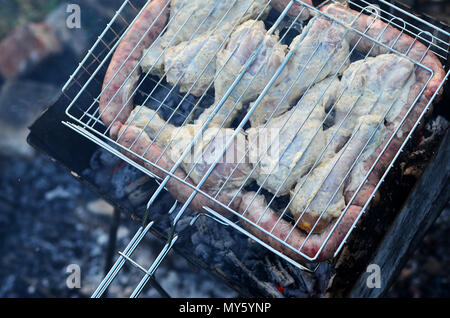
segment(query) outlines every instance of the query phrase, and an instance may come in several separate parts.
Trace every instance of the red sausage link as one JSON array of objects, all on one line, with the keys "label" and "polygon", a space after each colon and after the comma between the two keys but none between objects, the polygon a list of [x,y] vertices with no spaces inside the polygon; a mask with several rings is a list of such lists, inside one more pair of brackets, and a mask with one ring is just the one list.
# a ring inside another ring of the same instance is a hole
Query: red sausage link
[{"label": "red sausage link", "polygon": [[[102,93],[100,98],[99,109],[102,120],[107,127],[111,125],[114,121],[114,126],[110,133],[114,139],[116,136],[118,123],[124,123],[127,119],[132,109],[132,95],[136,87],[141,71],[139,66],[133,73],[133,70],[139,62],[142,57],[144,50],[149,47],[162,31],[168,19],[168,0],[154,0],[146,7],[127,33],[122,39],[115,52],[110,63],[104,80]],[[130,78],[127,81],[127,77],[131,74]],[[125,82],[125,86],[121,87]]]},{"label": "red sausage link", "polygon": [[[309,8],[304,6],[297,2],[294,2],[288,12],[288,15],[295,18],[295,17],[299,16],[299,18],[305,20],[311,16],[312,14],[309,9]],[[272,0],[270,3],[271,6],[277,10],[281,12],[282,12],[291,1],[292,0]],[[311,6],[314,6],[311,0],[303,0],[299,1],[307,4]]]}]

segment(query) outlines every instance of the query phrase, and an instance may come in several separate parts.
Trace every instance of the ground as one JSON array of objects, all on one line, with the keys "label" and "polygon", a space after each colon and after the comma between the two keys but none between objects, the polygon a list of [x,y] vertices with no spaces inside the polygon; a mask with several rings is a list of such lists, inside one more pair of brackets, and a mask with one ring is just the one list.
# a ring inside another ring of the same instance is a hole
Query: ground
[{"label": "ground", "polygon": [[[0,186],[3,190],[0,196],[0,278],[0,297],[89,297],[103,277],[108,240],[109,226],[112,218],[111,209],[62,168],[43,155],[36,154],[33,158],[7,157],[0,157]],[[237,294],[204,272],[195,271],[179,255],[171,255],[157,273],[157,277],[163,287],[174,297],[232,297]],[[135,267],[127,266],[110,289],[110,296],[128,297],[143,275]],[[150,234],[135,253],[137,262],[148,267],[159,251],[161,243]],[[123,250],[138,228],[138,224],[127,219],[122,219],[118,232],[118,250]],[[66,271],[70,264],[79,265],[81,270],[81,289],[69,289],[65,283],[69,275]],[[144,297],[160,297],[154,289],[145,290]]]},{"label": "ground", "polygon": [[[0,157],[0,212],[0,282],[0,297],[86,297],[90,296],[103,276],[105,257],[107,248],[109,227],[112,217],[110,208],[62,168],[43,155],[37,154],[31,158],[13,157]],[[386,296],[391,297],[450,297],[450,207],[443,212],[424,239],[401,273],[397,281]],[[236,293],[204,272],[196,272],[179,255],[171,255],[156,274],[161,284],[172,296],[185,297],[235,297]],[[113,286],[109,296],[127,297],[141,278],[143,273],[128,265]],[[136,258],[141,264],[148,264],[155,256],[161,243],[150,235],[144,244],[135,252]],[[122,250],[137,230],[138,225],[130,220],[122,219],[118,232],[118,249]],[[69,275],[66,271],[70,264],[80,265],[82,281],[81,289],[70,290],[65,283]],[[160,297],[154,289],[149,289],[143,294],[148,297]]]},{"label": "ground", "polygon": [[[57,83],[42,82],[42,78],[33,73],[30,77],[11,82],[0,82],[0,133],[8,133],[7,144],[0,142],[0,250],[0,297],[89,297],[103,276],[109,228],[112,218],[111,208],[103,202],[56,163],[26,146],[27,127],[53,99],[52,95],[60,88],[62,83],[59,78]],[[450,206],[439,217],[401,273],[397,281],[386,296],[391,297],[450,297]],[[234,297],[236,293],[204,272],[192,269],[190,265],[177,255],[171,255],[156,274],[163,287],[173,296],[184,297]],[[62,1],[0,0],[0,38],[4,37],[15,26],[28,21],[38,21]],[[111,289],[110,296],[127,297],[143,275],[136,269],[128,265]],[[142,264],[148,265],[159,250],[161,243],[149,237],[136,253],[136,259]],[[138,225],[130,220],[122,218],[118,233],[118,250],[122,250],[137,230]],[[80,265],[82,282],[80,289],[69,289],[66,283],[68,277],[67,268],[71,264]],[[159,297],[153,288],[143,292],[146,297]],[[47,73],[68,78],[49,69]],[[74,61],[64,61],[65,65],[76,65]],[[23,119],[20,123],[11,119]],[[445,9],[441,14],[445,17]]]}]

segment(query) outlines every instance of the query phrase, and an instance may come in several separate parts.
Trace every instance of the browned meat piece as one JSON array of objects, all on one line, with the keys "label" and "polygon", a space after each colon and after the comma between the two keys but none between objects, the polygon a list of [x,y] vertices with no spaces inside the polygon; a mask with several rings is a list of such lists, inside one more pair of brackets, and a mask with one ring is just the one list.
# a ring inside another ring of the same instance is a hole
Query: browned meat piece
[{"label": "browned meat piece", "polygon": [[299,222],[298,226],[308,232],[312,231],[320,233],[330,224],[333,219],[338,218],[345,207],[344,196],[344,181],[352,166],[373,135],[374,144],[378,142],[379,136],[376,135],[377,127],[382,120],[382,116],[369,116],[360,117],[357,124],[358,128],[355,134],[345,146],[333,157],[315,167],[311,174],[299,180],[295,189],[291,193],[291,200],[290,211]]},{"label": "browned meat piece", "polygon": [[[239,198],[240,204],[236,204],[235,210],[239,213],[244,214],[244,218],[258,225],[262,230],[257,228],[251,224],[243,221],[243,227],[276,250],[291,258],[301,263],[309,263],[311,259],[306,259],[297,253],[300,252],[315,261],[320,262],[332,258],[348,232],[352,227],[361,212],[361,207],[352,204],[340,220],[335,220],[321,233],[315,233],[308,235],[290,223],[284,220],[270,208],[267,208],[267,203],[264,196],[250,192],[244,194]],[[335,225],[332,235],[330,233]],[[329,234],[330,238],[325,242]],[[221,212],[220,208],[216,211]]]},{"label": "browned meat piece", "polygon": [[[156,112],[148,108],[141,106],[134,109],[127,123],[145,130],[148,136],[154,140],[159,147],[167,150],[165,156],[176,162],[190,145],[197,133],[201,132],[201,126],[197,125],[188,125],[181,127],[176,127],[163,121]],[[226,182],[226,189],[232,189],[237,188],[244,183],[251,171],[252,166],[249,162],[246,150],[248,148],[246,139],[244,135],[240,134],[233,141],[233,145],[229,147],[204,184],[204,188],[213,192],[218,191]],[[211,127],[206,129],[192,147],[190,152],[183,160],[181,164],[183,169],[194,183],[198,184],[211,166],[215,159],[223,149],[234,133],[234,129],[222,129],[215,127]]]},{"label": "browned meat piece", "polygon": [[[437,90],[442,81],[445,76],[445,72],[440,61],[429,48],[417,40],[379,19],[374,20],[372,16],[365,15],[341,5],[337,3],[323,7],[321,10],[332,16],[336,19],[350,25],[355,29],[380,42],[387,46],[407,55],[409,57],[416,61],[421,61],[422,64],[433,70],[434,74],[424,93],[425,98],[430,98]],[[380,45],[374,45],[373,41],[354,32],[351,32],[351,40],[352,46],[359,44],[355,47],[361,51],[367,53],[370,51],[372,56],[376,56],[384,53],[388,53],[388,49]],[[418,72],[427,74],[417,77],[430,77],[429,71],[419,67]]]},{"label": "browned meat piece", "polygon": [[[344,197],[344,191],[348,191],[349,185],[344,186],[344,178],[353,162],[362,151],[369,132],[368,128],[374,125],[381,125],[380,130],[369,148],[364,150],[363,158],[371,154],[376,148],[373,144],[379,145],[383,141],[386,128],[385,124],[389,125],[398,115],[406,103],[411,86],[415,81],[413,70],[413,63],[402,57],[391,54],[382,55],[353,63],[344,73],[342,79],[328,96],[335,112],[335,125],[326,131],[327,147],[321,157],[321,163],[309,174],[298,181],[296,188],[291,194],[293,202],[290,206],[291,211],[299,220],[299,226],[309,232],[314,226],[314,231],[321,232],[327,227],[331,220],[340,216],[341,211],[345,208]],[[352,187],[358,187],[358,182],[362,182],[365,175],[361,164],[357,164],[352,171]],[[361,126],[361,119],[367,121],[359,128],[359,134],[353,140],[349,146],[347,142],[357,127]],[[377,122],[366,122],[375,118],[366,115],[378,115]]]},{"label": "browned meat piece", "polygon": [[144,71],[160,77],[164,76],[164,57],[160,57],[167,47],[176,46],[182,43],[185,47],[189,42],[195,38],[206,34],[210,35],[216,33],[221,27],[229,28],[256,17],[263,12],[264,8],[269,8],[267,0],[198,0],[194,1],[190,0],[172,0],[171,4],[169,25],[166,31],[157,42],[149,48],[142,64]]},{"label": "browned meat piece", "polygon": [[267,94],[256,108],[250,120],[253,127],[263,124],[271,117],[276,117],[285,112],[292,107],[298,98],[307,90],[309,86],[324,79],[328,76],[341,73],[345,70],[349,63],[349,49],[350,51],[349,39],[347,30],[337,23],[333,22],[327,18],[318,16],[311,20],[301,34],[294,39],[290,46],[290,50],[293,54],[276,82],[270,89]]},{"label": "browned meat piece", "polygon": [[247,129],[251,156],[251,162],[255,163],[259,162],[256,169],[256,179],[258,184],[278,196],[288,194],[300,178],[310,170],[326,143],[326,137],[322,128],[322,124],[326,114],[325,110],[329,104],[335,101],[327,96],[334,96],[334,91],[340,80],[336,79],[328,79],[316,84],[305,94],[294,108],[279,117],[273,119],[265,126]]},{"label": "browned meat piece", "polygon": [[[215,35],[218,33],[225,33],[236,27],[247,20],[256,18],[263,19],[271,6],[282,12],[289,2],[284,0],[237,0],[198,0],[194,1],[180,0],[171,0],[170,25],[165,33],[147,52],[143,64],[144,71],[148,71],[152,74],[162,77],[169,68],[165,66],[166,60],[164,50],[170,47],[174,46],[178,47],[177,51],[181,50],[180,59],[188,61],[188,57],[183,56],[186,51],[188,56],[192,56],[193,53],[189,51],[195,48],[188,43],[198,37],[202,37],[205,43],[212,41],[208,46],[212,46],[216,41]],[[289,15],[303,19],[310,17],[311,13],[307,8],[296,2],[292,6],[288,12]],[[215,53],[206,55],[205,52],[215,52],[208,47],[203,54],[206,60],[214,59]],[[180,86],[185,87],[189,85],[189,81],[184,82],[184,78],[179,78]],[[312,1],[304,0],[305,3],[312,5]],[[196,96],[202,95],[194,90]],[[216,67],[214,61],[210,67]],[[198,49],[199,42],[194,46]],[[215,44],[218,49],[220,44]],[[198,87],[203,87],[203,85],[198,85]],[[172,55],[171,60],[174,62]],[[201,60],[202,64],[206,63]]]},{"label": "browned meat piece", "polygon": [[[277,196],[288,194],[298,180],[308,172],[321,154],[322,161],[326,161],[341,149],[353,132],[359,119],[368,114],[387,114],[386,121],[391,122],[397,115],[405,103],[410,87],[414,81],[412,74],[413,64],[404,58],[389,54],[353,63],[344,74],[341,81],[336,78],[330,78],[314,85],[300,100],[298,105],[283,115],[273,119],[263,127],[252,128],[247,131],[251,148],[252,162],[259,162],[256,169],[256,177],[257,183]],[[324,132],[322,126],[325,116],[325,109],[333,105],[335,120],[334,126]],[[273,144],[268,154],[264,149],[263,143]],[[324,155],[320,152],[327,146]],[[253,146],[258,150],[253,152]]]},{"label": "browned meat piece", "polygon": [[335,114],[335,124],[327,132],[330,143],[325,157],[334,154],[340,150],[353,132],[356,126],[358,119],[368,114],[373,114],[386,115],[385,119],[387,123],[391,123],[401,110],[407,101],[409,92],[411,87],[415,81],[415,77],[413,71],[415,65],[408,60],[397,55],[391,54],[381,54],[381,55],[352,63],[343,76],[338,89],[336,91],[342,94],[337,101],[334,108]]},{"label": "browned meat piece", "polygon": [[[352,19],[356,22],[352,25],[359,31],[364,32],[372,38],[376,38],[385,45],[405,54],[434,71],[433,75],[425,69],[419,66],[414,67],[414,80],[410,86],[405,103],[400,103],[400,107],[387,124],[381,137],[379,145],[369,153],[365,154],[357,173],[360,176],[371,172],[364,184],[360,187],[360,180],[354,181],[354,173],[351,177],[351,181],[344,192],[346,205],[364,207],[387,168],[404,142],[406,137],[429,104],[430,99],[434,96],[439,97],[438,89],[445,77],[445,72],[439,60],[425,45],[382,21],[376,20],[369,16],[357,12],[341,5],[333,4],[321,9],[348,24]],[[362,39],[358,46],[359,50],[367,53],[371,51],[374,56],[388,50],[380,46],[374,46],[370,40]],[[362,37],[354,33],[352,37],[352,43],[355,43]]]},{"label": "browned meat piece", "polygon": [[179,86],[180,93],[184,93],[188,92],[195,96],[200,96],[212,86],[216,72],[215,56],[219,50],[228,32],[228,28],[222,28],[212,35],[208,34],[202,35],[189,42],[183,42],[176,46],[170,47],[166,50],[164,57],[164,65],[167,82],[175,86]]},{"label": "browned meat piece", "polygon": [[213,112],[214,109],[225,95],[227,91],[232,85],[241,71],[261,44],[262,46],[255,59],[236,86],[233,90],[231,94],[212,119],[211,124],[228,127],[233,121],[236,115],[242,108],[245,103],[255,99],[260,94],[281,64],[284,59],[287,47],[279,43],[279,39],[278,34],[268,34],[262,21],[249,20],[238,27],[233,33],[225,47],[217,54],[217,69],[218,75],[215,82],[215,103],[209,108],[205,110],[196,122],[198,124],[203,124]]}]

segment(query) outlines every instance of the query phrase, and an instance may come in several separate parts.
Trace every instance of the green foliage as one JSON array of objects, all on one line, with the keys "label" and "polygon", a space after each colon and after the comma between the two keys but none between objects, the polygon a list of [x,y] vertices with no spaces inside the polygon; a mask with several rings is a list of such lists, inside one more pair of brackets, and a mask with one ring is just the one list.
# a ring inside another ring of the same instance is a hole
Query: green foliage
[{"label": "green foliage", "polygon": [[0,0],[0,39],[7,35],[12,29],[18,25],[33,21],[38,21],[44,18],[44,16],[64,1],[61,0]]}]

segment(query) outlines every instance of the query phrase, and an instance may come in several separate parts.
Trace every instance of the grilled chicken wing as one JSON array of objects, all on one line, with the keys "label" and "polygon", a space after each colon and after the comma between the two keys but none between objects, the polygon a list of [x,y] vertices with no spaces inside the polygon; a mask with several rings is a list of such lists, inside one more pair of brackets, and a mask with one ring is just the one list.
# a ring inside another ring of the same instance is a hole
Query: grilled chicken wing
[{"label": "grilled chicken wing", "polygon": [[340,150],[353,132],[359,118],[368,114],[373,114],[386,115],[385,121],[389,123],[393,121],[406,103],[411,85],[415,82],[415,76],[413,75],[414,65],[409,60],[393,54],[383,54],[376,57],[354,62],[345,72],[340,83],[339,91],[344,93],[340,97],[335,106],[334,125],[327,132],[328,139],[330,140],[330,144],[328,148],[327,155],[332,155]]},{"label": "grilled chicken wing", "polygon": [[[335,104],[335,121],[333,126],[326,131],[327,146],[320,163],[305,180],[300,180],[292,194],[293,202],[290,208],[292,213],[301,219],[299,225],[302,229],[310,231],[318,219],[321,219],[313,230],[319,232],[329,225],[331,219],[338,217],[345,206],[344,199],[344,187],[346,192],[354,191],[358,187],[367,171],[367,160],[386,138],[387,128],[398,116],[408,102],[408,97],[411,86],[416,80],[413,72],[414,64],[404,58],[391,54],[383,54],[376,57],[353,63],[344,73],[342,79],[334,92]],[[345,183],[344,178],[368,140],[368,135],[374,125],[379,125],[378,132],[364,152]]]},{"label": "grilled chicken wing", "polygon": [[318,16],[311,20],[301,34],[294,39],[289,48],[292,55],[280,76],[256,108],[250,120],[253,127],[255,127],[265,123],[271,115],[275,117],[285,112],[294,105],[296,101],[313,83],[318,82],[333,74],[340,74],[345,70],[349,63],[349,38],[347,30],[342,26],[337,23],[331,21],[325,17]]},{"label": "grilled chicken wing", "polygon": [[[337,153],[345,144],[353,132],[360,118],[369,114],[386,114],[386,123],[392,121],[397,115],[405,103],[410,85],[414,80],[411,76],[414,65],[406,59],[393,55],[380,55],[380,56],[353,63],[344,73],[341,81],[334,76],[312,86],[295,107],[281,116],[274,118],[263,128],[252,128],[247,131],[249,136],[250,146],[257,145],[258,151],[251,151],[253,162],[261,161],[257,168],[256,180],[259,184],[277,196],[287,194],[302,176],[306,174],[318,158],[322,161],[326,161]],[[332,105],[334,109],[334,125],[329,129],[325,131],[321,128],[326,114],[325,110]],[[267,154],[261,148],[263,143],[273,144]],[[324,155],[320,153],[325,149]]]},{"label": "grilled chicken wing", "polygon": [[[198,124],[203,124],[213,112],[215,108],[232,85],[243,68],[250,60],[253,55],[257,52],[256,57],[235,87],[227,99],[212,118],[211,124],[227,127],[232,123],[236,115],[242,108],[244,104],[257,98],[281,64],[285,57],[287,47],[279,42],[278,33],[272,34],[268,34],[262,21],[249,20],[238,27],[233,33],[225,47],[217,54],[217,69],[218,75],[215,82],[215,102],[210,108],[206,109],[196,122]],[[263,48],[257,51],[261,44]]]},{"label": "grilled chicken wing", "polygon": [[362,151],[372,140],[372,144],[377,142],[376,132],[382,117],[369,115],[358,119],[358,128],[352,138],[338,154],[317,166],[310,175],[306,176],[297,183],[295,190],[291,191],[291,197],[292,201],[289,208],[294,217],[299,220],[298,226],[308,232],[314,229],[314,232],[322,232],[330,223],[332,219],[339,217],[341,212],[345,208],[344,193],[344,181],[349,173],[352,166]]},{"label": "grilled chicken wing", "polygon": [[[256,179],[258,184],[278,196],[287,195],[296,183],[313,165],[326,143],[326,139],[322,124],[326,114],[325,110],[334,100],[329,97],[334,97],[334,91],[340,80],[336,79],[327,79],[315,85],[304,95],[296,106],[286,113],[272,120],[265,126],[247,129],[251,158],[251,162],[255,163],[259,161],[256,171]],[[252,151],[255,146],[258,151]]]},{"label": "grilled chicken wing", "polygon": [[[207,128],[202,134],[200,138],[193,142],[194,138],[201,128],[201,126],[195,125],[188,125],[181,127],[176,127],[167,123],[154,111],[143,106],[139,106],[134,109],[128,120],[127,125],[132,125],[140,129],[144,129],[148,136],[160,147],[167,150],[166,155],[174,161],[179,159],[186,149],[191,149],[190,153],[183,159],[181,166],[194,183],[198,184],[224,148],[234,133],[234,129],[220,129],[216,127]],[[204,188],[213,193],[219,190],[226,183],[226,188],[237,189],[245,182],[252,169],[252,165],[249,163],[247,151],[247,140],[243,134],[239,134],[236,138],[233,139],[233,143],[223,155],[203,185]]]},{"label": "grilled chicken wing", "polygon": [[206,33],[212,34],[222,27],[229,27],[257,17],[267,6],[268,0],[198,0],[194,1],[188,0],[172,0],[170,10],[170,19],[165,33],[148,50],[142,63],[142,67],[144,71],[160,77],[164,76],[164,60],[163,56],[166,48],[178,45],[183,42],[191,40]]},{"label": "grilled chicken wing", "polygon": [[178,85],[181,93],[188,92],[195,96],[200,96],[212,86],[216,72],[215,56],[219,50],[228,32],[228,28],[222,28],[212,35],[205,34],[187,42],[183,42],[176,46],[168,48],[164,56],[164,66],[167,82],[175,86]]}]

